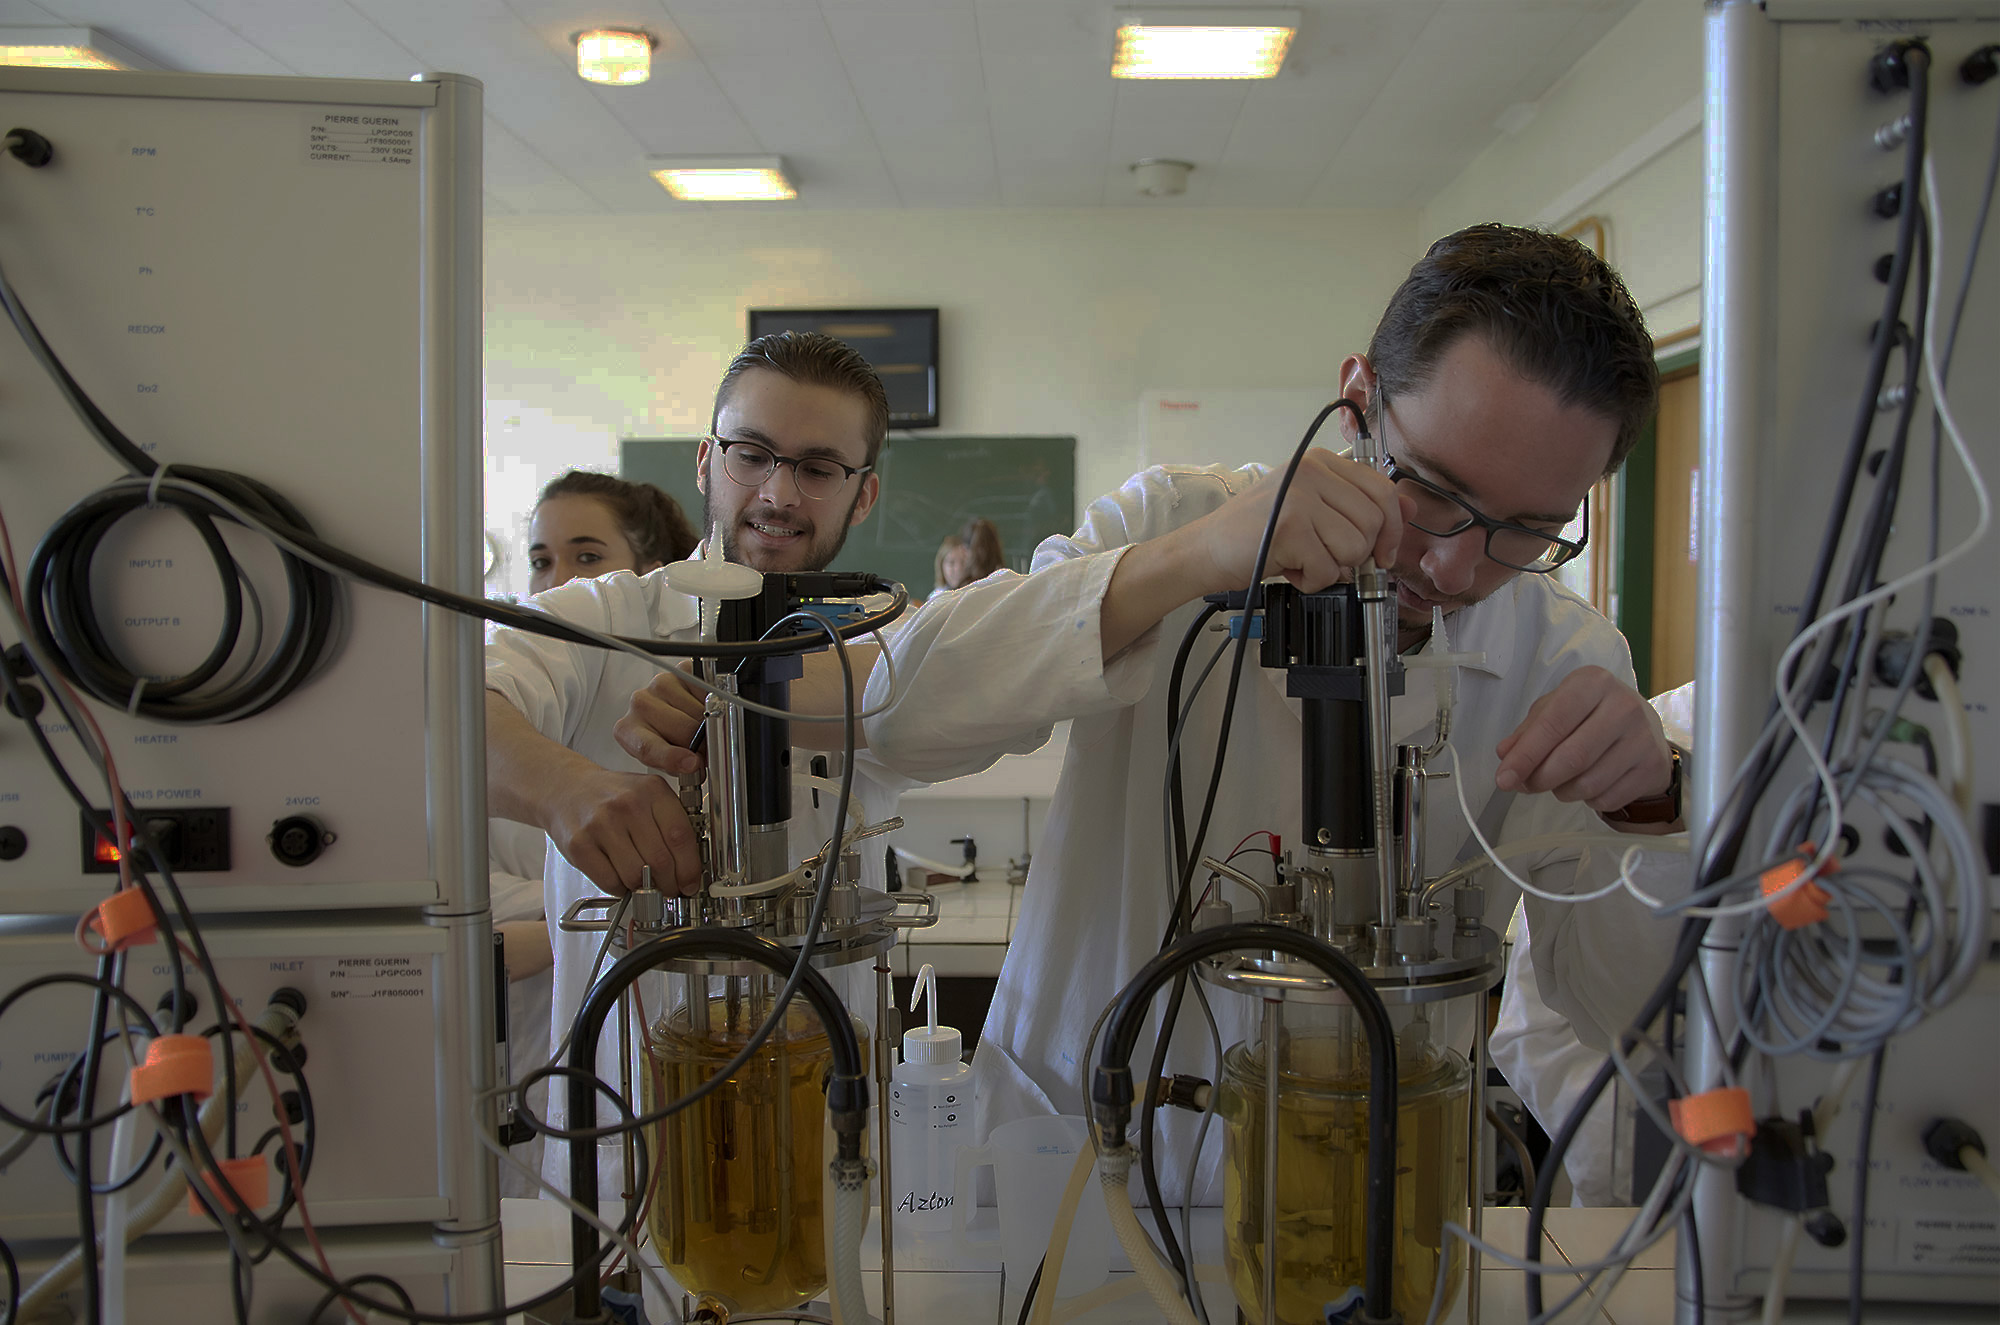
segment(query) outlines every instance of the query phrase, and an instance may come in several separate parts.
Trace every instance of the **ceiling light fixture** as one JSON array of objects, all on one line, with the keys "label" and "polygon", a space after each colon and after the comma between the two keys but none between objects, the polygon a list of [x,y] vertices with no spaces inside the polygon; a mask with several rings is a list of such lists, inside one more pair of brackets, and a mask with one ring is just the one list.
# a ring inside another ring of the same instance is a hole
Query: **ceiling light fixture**
[{"label": "ceiling light fixture", "polygon": [[1170,7],[1114,10],[1116,27],[1112,72],[1114,77],[1132,79],[1257,79],[1274,77],[1279,72],[1299,25],[1300,13],[1294,9],[1185,9]]},{"label": "ceiling light fixture", "polygon": [[650,76],[651,54],[658,42],[643,30],[595,29],[577,33],[573,38],[577,48],[577,73],[586,81],[613,86],[630,86],[645,82]]},{"label": "ceiling light fixture", "polygon": [[155,70],[158,65],[115,42],[96,29],[85,27],[0,26],[0,65],[49,68],[117,70]]},{"label": "ceiling light fixture", "polygon": [[675,198],[682,201],[788,201],[797,199],[797,191],[785,174],[782,157],[743,158],[685,157],[681,158],[654,158],[649,173]]}]

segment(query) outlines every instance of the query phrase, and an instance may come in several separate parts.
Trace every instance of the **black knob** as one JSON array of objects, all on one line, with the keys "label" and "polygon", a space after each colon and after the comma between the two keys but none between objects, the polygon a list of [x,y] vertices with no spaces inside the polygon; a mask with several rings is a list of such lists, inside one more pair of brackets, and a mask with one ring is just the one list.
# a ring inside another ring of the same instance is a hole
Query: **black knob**
[{"label": "black knob", "polygon": [[19,858],[26,853],[27,846],[27,838],[24,832],[16,826],[0,826],[0,861],[11,861]]},{"label": "black knob", "polygon": [[1804,1230],[1818,1245],[1828,1248],[1837,1248],[1844,1244],[1847,1234],[1843,1222],[1829,1210],[1821,1209],[1803,1215],[1801,1220]]},{"label": "black knob", "polygon": [[25,682],[16,682],[20,704],[16,704],[16,691],[7,691],[4,696],[4,706],[9,715],[26,720],[34,720],[45,707],[45,700],[40,688]]},{"label": "black knob", "polygon": [[53,148],[48,139],[35,131],[23,128],[15,128],[8,131],[5,137],[15,140],[7,149],[19,160],[31,167],[38,168],[47,165],[53,156]]}]

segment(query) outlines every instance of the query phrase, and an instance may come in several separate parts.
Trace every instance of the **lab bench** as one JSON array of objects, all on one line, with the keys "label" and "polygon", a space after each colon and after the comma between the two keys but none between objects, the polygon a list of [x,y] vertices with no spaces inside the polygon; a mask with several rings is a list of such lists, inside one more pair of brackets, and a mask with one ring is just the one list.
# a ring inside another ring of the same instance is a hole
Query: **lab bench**
[{"label": "lab bench", "polygon": [[[932,1325],[943,1320],[973,1325],[1014,1325],[1025,1285],[1010,1284],[995,1255],[959,1253],[948,1235],[897,1238],[894,1289],[897,1319],[905,1325]],[[553,1201],[508,1200],[502,1202],[507,1300],[517,1302],[568,1277],[569,1227],[567,1214]],[[1612,1294],[1602,1317],[1615,1325],[1673,1325],[1675,1238],[1671,1235],[1637,1257]],[[1604,1254],[1634,1215],[1633,1209],[1550,1209],[1543,1239],[1543,1257],[1551,1263],[1582,1263]],[[1103,1288],[1063,1303],[1066,1308],[1096,1303],[1071,1319],[1091,1325],[1144,1325],[1162,1318],[1114,1245],[1111,1278]],[[1518,1271],[1489,1267],[1481,1273],[1482,1325],[1526,1325],[1523,1277]],[[1866,1313],[1870,1325],[1943,1325],[1992,1320],[1992,1308],[1870,1304]],[[1524,1245],[1526,1211],[1518,1207],[1497,1207],[1485,1211],[1485,1237],[1496,1245],[1515,1252]],[[1198,1266],[1221,1265],[1221,1211],[1205,1207],[1194,1211],[1193,1232]],[[881,1285],[878,1209],[871,1221],[862,1254],[868,1306],[880,1319]],[[1846,1320],[1845,1303],[1788,1302],[1785,1321],[1813,1325]],[[1203,1282],[1212,1321],[1234,1321],[1232,1298],[1224,1284]],[[991,1230],[996,1212],[982,1208],[972,1220],[974,1231]],[[1444,1321],[1459,1325],[1467,1319],[1463,1291]],[[1572,1281],[1549,1279],[1547,1304],[1553,1306]],[[616,1207],[605,1206],[607,1219],[617,1218]]]}]

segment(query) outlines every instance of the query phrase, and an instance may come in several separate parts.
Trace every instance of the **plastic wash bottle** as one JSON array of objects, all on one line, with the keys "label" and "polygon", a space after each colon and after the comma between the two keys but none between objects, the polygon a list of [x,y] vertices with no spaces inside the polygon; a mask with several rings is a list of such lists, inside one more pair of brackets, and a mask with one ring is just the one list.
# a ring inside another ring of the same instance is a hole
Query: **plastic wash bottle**
[{"label": "plastic wash bottle", "polygon": [[970,1134],[973,1101],[971,1068],[962,1061],[962,1036],[957,1029],[937,1024],[935,969],[926,962],[919,971],[911,1003],[913,1012],[920,1000],[927,1000],[927,1024],[909,1029],[903,1036],[902,1062],[892,1071],[889,1089],[892,1198],[890,1202],[899,1228],[917,1231],[950,1229],[957,1150]]}]

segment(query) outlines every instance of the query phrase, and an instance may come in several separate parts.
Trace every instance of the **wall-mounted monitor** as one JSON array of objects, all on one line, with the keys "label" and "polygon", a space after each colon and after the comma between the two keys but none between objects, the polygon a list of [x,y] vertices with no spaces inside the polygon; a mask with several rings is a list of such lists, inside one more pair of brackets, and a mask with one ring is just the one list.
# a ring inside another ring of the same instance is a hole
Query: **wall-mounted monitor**
[{"label": "wall-mounted monitor", "polygon": [[750,309],[748,315],[749,338],[787,331],[813,331],[829,335],[852,346],[874,367],[884,384],[889,406],[889,426],[893,429],[934,428],[939,426],[939,311],[935,308],[906,308],[898,309]]}]

